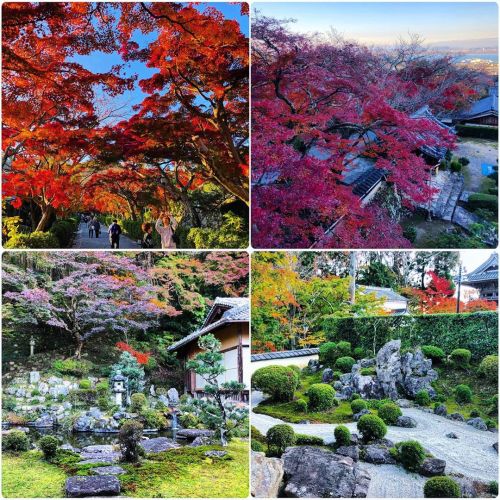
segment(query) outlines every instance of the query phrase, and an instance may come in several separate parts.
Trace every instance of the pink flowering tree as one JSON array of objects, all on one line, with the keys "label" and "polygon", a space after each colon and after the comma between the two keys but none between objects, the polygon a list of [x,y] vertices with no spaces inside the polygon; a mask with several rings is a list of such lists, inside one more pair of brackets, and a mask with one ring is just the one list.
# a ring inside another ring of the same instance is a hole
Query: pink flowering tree
[{"label": "pink flowering tree", "polygon": [[45,255],[56,278],[38,283],[31,281],[23,285],[9,268],[4,267],[3,272],[4,278],[9,284],[10,291],[4,292],[4,301],[8,301],[14,309],[14,314],[10,314],[8,320],[10,327],[49,326],[72,338],[75,345],[75,357],[80,358],[86,341],[90,338],[108,333],[120,333],[123,338],[130,332],[146,331],[156,325],[161,314],[173,316],[181,313],[167,303],[159,301],[157,288],[151,284],[147,272],[139,267],[131,257],[102,252],[98,254],[52,253]]}]

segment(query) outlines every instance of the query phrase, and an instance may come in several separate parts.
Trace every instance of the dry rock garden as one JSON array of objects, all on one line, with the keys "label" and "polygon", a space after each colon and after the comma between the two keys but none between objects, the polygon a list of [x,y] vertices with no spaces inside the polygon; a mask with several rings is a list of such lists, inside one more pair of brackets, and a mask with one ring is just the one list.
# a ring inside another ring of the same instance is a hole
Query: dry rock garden
[{"label": "dry rock garden", "polygon": [[358,350],[355,354],[349,342],[327,343],[320,347],[319,359],[310,361],[308,367],[302,370],[295,366],[268,366],[255,371],[252,378],[252,494],[257,497],[490,497],[496,496],[498,487],[497,388],[498,357],[493,354],[477,361],[467,349],[456,349],[448,354],[435,346],[424,346],[402,353],[400,339],[387,342],[373,357],[365,356]]}]

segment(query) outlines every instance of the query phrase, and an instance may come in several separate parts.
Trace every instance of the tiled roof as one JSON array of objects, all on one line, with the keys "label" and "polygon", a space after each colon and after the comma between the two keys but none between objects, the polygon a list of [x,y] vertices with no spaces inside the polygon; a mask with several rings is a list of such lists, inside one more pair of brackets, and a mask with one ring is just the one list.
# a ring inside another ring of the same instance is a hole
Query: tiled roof
[{"label": "tiled roof", "polygon": [[385,299],[391,301],[403,301],[408,302],[407,298],[395,292],[390,288],[378,287],[361,285],[357,285],[357,288],[361,288],[360,292],[366,294],[370,293],[374,293],[378,299]]},{"label": "tiled roof", "polygon": [[498,254],[493,252],[486,261],[473,271],[469,273],[462,278],[462,283],[464,284],[477,282],[490,281],[494,281],[498,280]]},{"label": "tiled roof", "polygon": [[457,118],[464,119],[470,119],[478,117],[484,115],[491,114],[498,115],[498,87],[493,87],[490,91],[489,95],[485,97],[474,102],[472,106],[467,110],[462,112],[457,115]]},{"label": "tiled roof", "polygon": [[228,306],[228,310],[225,311],[220,319],[207,325],[203,324],[202,328],[190,334],[168,347],[167,351],[174,351],[198,338],[203,335],[208,333],[226,324],[241,322],[248,322],[250,317],[250,304],[248,298],[218,298],[215,301],[213,306],[207,317],[216,305]]},{"label": "tiled roof", "polygon": [[319,354],[319,348],[309,348],[307,349],[291,350],[287,351],[273,352],[269,352],[251,355],[251,361],[260,361],[267,360],[282,359],[307,356],[315,355]]}]

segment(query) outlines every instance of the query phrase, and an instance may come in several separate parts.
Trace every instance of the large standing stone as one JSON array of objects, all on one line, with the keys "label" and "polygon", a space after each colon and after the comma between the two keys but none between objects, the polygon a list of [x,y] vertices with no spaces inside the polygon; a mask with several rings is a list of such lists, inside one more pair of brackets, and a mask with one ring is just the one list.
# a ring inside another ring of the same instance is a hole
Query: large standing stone
[{"label": "large standing stone", "polygon": [[436,371],[432,369],[432,360],[425,357],[421,350],[419,349],[413,353],[409,352],[404,354],[401,358],[401,366],[403,381],[403,386],[407,395],[414,398],[418,392],[423,390],[428,391],[431,397],[434,397],[436,393],[431,384],[433,382],[439,377]]},{"label": "large standing stone", "polygon": [[177,389],[173,388],[171,388],[167,391],[167,395],[170,405],[173,406],[177,406],[179,403],[179,395]]},{"label": "large standing stone", "polygon": [[384,396],[396,400],[398,397],[397,385],[401,380],[401,361],[400,354],[401,340],[397,339],[386,343],[378,352],[376,357],[377,377],[382,389]]},{"label": "large standing stone", "polygon": [[105,475],[101,476],[75,476],[67,479],[65,488],[67,497],[73,498],[82,497],[109,496],[116,496],[120,494],[120,482],[114,475]]},{"label": "large standing stone", "polygon": [[307,446],[287,448],[283,456],[285,479],[284,495],[288,497],[301,498],[353,498],[366,497],[371,478],[368,473],[349,457],[339,455],[319,448]]},{"label": "large standing stone", "polygon": [[174,440],[164,437],[154,438],[150,439],[142,440],[140,444],[146,453],[157,453],[180,447]]},{"label": "large standing stone", "polygon": [[73,430],[76,432],[90,432],[94,430],[95,423],[95,419],[92,417],[85,415],[79,417],[74,421],[73,426]]},{"label": "large standing stone", "polygon": [[283,460],[276,458],[267,458],[264,453],[256,452],[252,451],[251,456],[251,496],[259,498],[277,498],[283,477]]},{"label": "large standing stone", "polygon": [[435,458],[426,458],[422,464],[420,468],[420,473],[425,476],[440,476],[445,474],[446,462],[447,461]]},{"label": "large standing stone", "polygon": [[327,368],[323,371],[322,376],[322,382],[328,384],[333,381],[334,377],[333,371],[331,368]]},{"label": "large standing stone", "polygon": [[320,367],[320,365],[319,360],[315,359],[310,359],[308,363],[308,368],[311,373],[315,373],[319,371]]},{"label": "large standing stone", "polygon": [[378,464],[396,464],[396,460],[391,456],[389,449],[384,446],[376,445],[369,445],[363,448],[363,452],[361,455],[361,459],[369,463]]},{"label": "large standing stone", "polygon": [[35,384],[39,382],[40,380],[40,373],[37,371],[31,371],[29,375],[29,383],[31,384]]}]

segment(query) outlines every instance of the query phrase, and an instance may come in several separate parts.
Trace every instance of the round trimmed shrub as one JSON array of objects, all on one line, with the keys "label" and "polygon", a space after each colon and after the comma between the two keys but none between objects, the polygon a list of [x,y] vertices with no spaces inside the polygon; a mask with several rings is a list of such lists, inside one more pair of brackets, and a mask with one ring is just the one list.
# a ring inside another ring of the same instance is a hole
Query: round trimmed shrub
[{"label": "round trimmed shrub", "polygon": [[351,355],[352,347],[350,342],[346,341],[338,341],[337,346],[338,356],[342,357],[343,356],[349,356]]},{"label": "round trimmed shrub", "polygon": [[319,363],[329,367],[333,367],[336,361],[339,356],[337,348],[337,344],[333,342],[327,342],[320,345],[319,348]]},{"label": "round trimmed shrub", "polygon": [[251,442],[251,447],[252,451],[259,452],[264,452],[265,450],[264,445],[258,441],[254,439],[252,439]]},{"label": "round trimmed shrub", "polygon": [[396,445],[398,452],[398,456],[399,460],[406,469],[410,471],[417,471],[423,463],[426,456],[425,450],[419,442],[414,440],[410,440],[408,441],[404,441]]},{"label": "round trimmed shrub", "polygon": [[364,358],[365,354],[365,350],[361,347],[355,347],[352,354],[355,359],[360,359]]},{"label": "round trimmed shrub", "polygon": [[139,422],[135,420],[127,420],[120,428],[118,436],[118,441],[125,461],[133,462],[137,462],[141,453],[140,441],[141,441],[143,434],[143,425]]},{"label": "round trimmed shrub", "polygon": [[376,369],[375,367],[369,367],[367,368],[363,368],[360,370],[360,374],[363,376],[373,376],[377,374]]},{"label": "round trimmed shrub", "polygon": [[334,401],[335,391],[331,385],[321,383],[311,385],[308,391],[309,403],[309,409],[315,411],[330,410],[334,405]]},{"label": "round trimmed shrub", "polygon": [[402,416],[402,412],[398,405],[394,403],[385,403],[378,411],[378,416],[383,420],[385,424],[390,425],[395,425],[399,416]]},{"label": "round trimmed shrub", "polygon": [[297,411],[301,412],[306,413],[308,408],[307,402],[303,399],[300,399],[295,402],[295,405],[297,409]]},{"label": "round trimmed shrub", "polygon": [[450,356],[452,361],[457,367],[462,368],[468,368],[472,355],[470,350],[466,349],[460,349],[460,348],[452,351]]},{"label": "round trimmed shrub", "polygon": [[82,389],[87,390],[92,388],[92,385],[90,380],[84,379],[79,381],[79,388]]},{"label": "round trimmed shrub", "polygon": [[446,356],[444,350],[438,347],[431,345],[425,345],[421,347],[421,349],[422,353],[427,357],[431,359],[433,360],[431,361],[438,363],[442,361],[445,357]]},{"label": "round trimmed shrub", "polygon": [[297,376],[300,378],[301,371],[300,367],[299,367],[295,365],[289,365],[286,367],[296,372]]},{"label": "round trimmed shrub", "polygon": [[454,480],[449,477],[445,476],[436,476],[426,481],[424,488],[424,497],[429,498],[461,498],[461,491],[459,486]]},{"label": "round trimmed shrub", "polygon": [[295,434],[295,444],[298,445],[304,446],[308,445],[315,446],[323,446],[325,441],[321,438],[315,436],[311,436],[302,434]]},{"label": "round trimmed shrub", "polygon": [[350,398],[350,401],[353,401],[357,399],[362,399],[361,395],[357,393],[353,393]]},{"label": "round trimmed shrub", "polygon": [[131,410],[134,412],[141,412],[146,406],[147,405],[147,401],[146,396],[142,393],[135,393],[131,395]]},{"label": "round trimmed shrub", "polygon": [[7,451],[13,451],[17,452],[24,451],[28,451],[30,446],[29,440],[25,432],[17,430],[13,430],[2,436],[2,450]]},{"label": "round trimmed shrub", "polygon": [[498,367],[499,359],[497,355],[489,355],[484,357],[479,366],[478,371],[479,375],[483,377],[492,382],[498,382]]},{"label": "round trimmed shrub", "polygon": [[38,442],[38,445],[43,453],[46,460],[51,460],[56,454],[59,444],[58,440],[55,436],[47,435],[41,438]]},{"label": "round trimmed shrub", "polygon": [[423,406],[427,406],[431,403],[431,399],[428,391],[424,390],[420,390],[422,391],[418,391],[415,397],[415,401],[418,405]]},{"label": "round trimmed shrub", "polygon": [[354,399],[350,404],[351,409],[353,414],[357,414],[358,413],[362,410],[368,408],[368,404],[364,400],[360,399]]},{"label": "round trimmed shrub", "polygon": [[252,388],[259,390],[269,395],[273,400],[278,401],[287,402],[293,400],[294,393],[298,386],[299,380],[299,376],[297,372],[289,367],[274,365],[257,369],[252,376]]},{"label": "round trimmed shrub", "polygon": [[286,448],[295,444],[295,434],[293,429],[290,425],[286,424],[279,424],[274,426],[269,429],[266,435],[266,440],[269,448],[275,451],[279,456],[284,452]]},{"label": "round trimmed shrub", "polygon": [[454,396],[457,403],[461,404],[470,403],[472,400],[472,391],[468,385],[462,384],[460,384],[455,387],[454,392]]},{"label": "round trimmed shrub", "polygon": [[335,429],[334,432],[335,440],[335,444],[339,446],[346,446],[350,445],[351,439],[351,434],[349,430],[346,426],[342,425],[338,425]]},{"label": "round trimmed shrub", "polygon": [[355,359],[349,356],[345,356],[338,358],[335,363],[335,368],[343,372],[344,373],[350,372],[352,368],[352,366],[356,363]]},{"label": "round trimmed shrub", "polygon": [[359,431],[362,435],[364,441],[367,442],[376,439],[381,439],[385,436],[387,432],[387,428],[383,420],[379,417],[375,415],[371,414],[366,414],[361,417],[357,423],[357,427]]},{"label": "round trimmed shrub", "polygon": [[479,410],[475,409],[474,409],[470,411],[470,416],[471,418],[475,418],[480,417],[480,413]]}]

